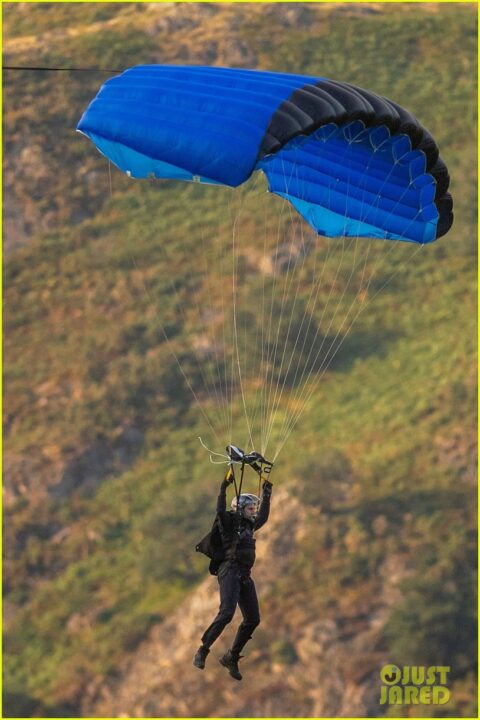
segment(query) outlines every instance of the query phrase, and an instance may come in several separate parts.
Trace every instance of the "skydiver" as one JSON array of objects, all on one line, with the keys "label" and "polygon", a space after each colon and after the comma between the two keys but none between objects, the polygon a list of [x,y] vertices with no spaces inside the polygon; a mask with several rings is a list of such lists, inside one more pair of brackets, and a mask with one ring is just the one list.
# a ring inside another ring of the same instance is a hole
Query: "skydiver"
[{"label": "skydiver", "polygon": [[226,489],[234,480],[233,468],[229,469],[221,485],[217,501],[217,510],[216,523],[219,531],[218,540],[221,545],[221,561],[216,572],[219,585],[220,597],[220,606],[216,617],[200,639],[202,643],[195,655],[193,663],[197,668],[203,669],[212,644],[220,635],[233,618],[237,604],[242,612],[243,620],[239,627],[232,647],[220,659],[220,663],[229,670],[230,675],[237,680],[243,679],[238,667],[241,651],[260,622],[259,608],[255,585],[250,573],[255,561],[255,543],[254,532],[262,527],[267,521],[269,514],[272,483],[264,478],[261,501],[257,496],[250,494],[241,494],[232,500],[231,511],[226,511]]}]

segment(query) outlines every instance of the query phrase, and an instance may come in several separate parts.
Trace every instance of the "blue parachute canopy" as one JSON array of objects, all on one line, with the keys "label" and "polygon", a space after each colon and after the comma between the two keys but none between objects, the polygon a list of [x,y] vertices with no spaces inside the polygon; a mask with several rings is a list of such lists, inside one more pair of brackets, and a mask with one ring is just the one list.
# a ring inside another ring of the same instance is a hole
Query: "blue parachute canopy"
[{"label": "blue parachute canopy", "polygon": [[363,236],[427,243],[448,232],[453,220],[448,171],[431,136],[408,111],[395,103],[366,90],[319,77],[226,68],[152,65],[132,68],[107,81],[82,116],[77,129],[91,139],[100,151],[124,172],[135,178],[156,177],[219,184],[235,187],[246,181],[256,169],[264,171],[271,191],[287,199],[318,233],[327,236]]}]

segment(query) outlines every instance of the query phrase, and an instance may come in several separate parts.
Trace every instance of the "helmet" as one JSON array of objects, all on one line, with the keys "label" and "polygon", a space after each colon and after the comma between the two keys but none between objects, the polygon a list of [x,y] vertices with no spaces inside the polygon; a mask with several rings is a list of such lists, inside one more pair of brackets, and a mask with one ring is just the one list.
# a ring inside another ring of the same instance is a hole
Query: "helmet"
[{"label": "helmet", "polygon": [[[247,493],[242,493],[239,498],[238,504],[241,511],[244,507],[248,505],[256,505],[258,509],[260,503],[260,499],[256,495]],[[232,510],[237,511],[237,495],[233,499],[231,504]]]}]

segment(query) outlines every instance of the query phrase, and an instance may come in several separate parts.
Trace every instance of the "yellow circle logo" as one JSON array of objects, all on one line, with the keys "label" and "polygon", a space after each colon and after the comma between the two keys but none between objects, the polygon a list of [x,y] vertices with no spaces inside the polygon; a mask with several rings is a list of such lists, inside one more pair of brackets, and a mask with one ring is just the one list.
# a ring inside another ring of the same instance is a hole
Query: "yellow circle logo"
[{"label": "yellow circle logo", "polygon": [[393,685],[399,682],[401,678],[401,670],[395,665],[386,665],[381,669],[380,674],[381,679],[383,683],[389,685]]}]

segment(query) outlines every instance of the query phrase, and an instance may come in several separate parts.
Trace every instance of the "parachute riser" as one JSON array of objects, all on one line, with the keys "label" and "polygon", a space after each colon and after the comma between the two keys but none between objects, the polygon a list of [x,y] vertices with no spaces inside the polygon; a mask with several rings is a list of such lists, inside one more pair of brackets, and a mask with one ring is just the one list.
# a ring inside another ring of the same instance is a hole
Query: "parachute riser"
[{"label": "parachute riser", "polygon": [[[258,498],[261,494],[261,483],[266,481],[272,469],[274,463],[265,459],[260,453],[253,451],[247,454],[239,448],[229,444],[226,449],[229,460],[228,464],[232,472],[236,501],[236,508],[235,513],[237,518],[241,516],[240,499],[242,492],[245,469],[246,464],[249,466],[259,475]],[[233,469],[234,464],[240,465],[240,480],[238,484]]]},{"label": "parachute riser", "polygon": [[240,483],[239,481],[238,490],[236,484],[236,480],[235,483],[235,487],[237,499],[237,512],[241,514],[240,503],[240,494],[241,496],[243,482],[245,466],[245,461],[242,461],[241,466]]}]

